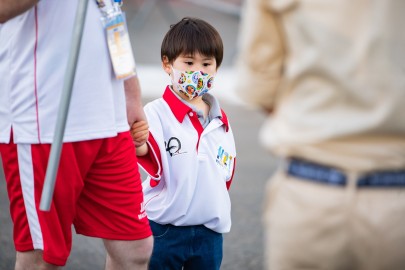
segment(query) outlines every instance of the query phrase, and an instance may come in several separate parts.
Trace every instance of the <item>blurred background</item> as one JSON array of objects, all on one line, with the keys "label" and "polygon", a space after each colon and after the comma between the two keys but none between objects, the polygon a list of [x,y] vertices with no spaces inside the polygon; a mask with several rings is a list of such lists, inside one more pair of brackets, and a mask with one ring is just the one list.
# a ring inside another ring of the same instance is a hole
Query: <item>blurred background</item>
[{"label": "blurred background", "polygon": [[219,98],[223,97],[232,102],[241,102],[232,93],[234,82],[232,68],[237,52],[237,44],[239,24],[241,11],[243,4],[243,0],[207,0],[203,1],[197,0],[127,0],[125,6],[128,26],[131,36],[131,41],[133,48],[140,80],[142,85],[143,93],[145,97],[154,97],[159,96],[164,89],[160,86],[170,83],[169,77],[161,70],[160,53],[161,44],[164,36],[172,24],[187,16],[200,18],[205,20],[214,26],[220,34],[223,40],[224,46],[224,59],[215,81],[216,85],[212,92]]},{"label": "blurred background", "polygon": [[[276,166],[276,159],[260,147],[258,140],[258,132],[265,116],[260,112],[247,107],[234,93],[233,88],[237,81],[244,78],[236,78],[233,67],[237,51],[238,32],[241,13],[244,0],[124,0],[124,5],[139,76],[141,83],[144,103],[161,96],[166,85],[170,83],[170,79],[163,71],[160,64],[160,47],[164,36],[170,26],[186,16],[196,17],[206,20],[216,28],[222,37],[225,49],[223,63],[218,72],[212,93],[219,98],[220,103],[228,116],[235,136],[237,151],[237,165],[233,182],[230,191],[232,203],[232,214],[233,224],[230,233],[226,234],[224,240],[224,256],[221,269],[228,270],[250,270],[263,268],[263,237],[261,221],[262,200],[266,181],[274,171]],[[102,243],[99,239],[94,239],[75,235],[73,245],[72,252],[67,265],[64,269],[73,270],[90,270],[103,269],[105,255]],[[0,169],[0,270],[13,269],[15,254],[12,239],[12,226],[9,214],[7,194],[3,173]]]}]

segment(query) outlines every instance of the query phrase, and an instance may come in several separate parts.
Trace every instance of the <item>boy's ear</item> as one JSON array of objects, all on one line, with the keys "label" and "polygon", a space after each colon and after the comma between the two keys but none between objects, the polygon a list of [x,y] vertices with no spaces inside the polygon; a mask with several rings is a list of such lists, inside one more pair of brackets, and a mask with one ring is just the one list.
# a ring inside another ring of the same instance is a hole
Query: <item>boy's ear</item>
[{"label": "boy's ear", "polygon": [[166,73],[170,75],[171,73],[171,66],[167,56],[165,54],[162,58],[162,67]]}]

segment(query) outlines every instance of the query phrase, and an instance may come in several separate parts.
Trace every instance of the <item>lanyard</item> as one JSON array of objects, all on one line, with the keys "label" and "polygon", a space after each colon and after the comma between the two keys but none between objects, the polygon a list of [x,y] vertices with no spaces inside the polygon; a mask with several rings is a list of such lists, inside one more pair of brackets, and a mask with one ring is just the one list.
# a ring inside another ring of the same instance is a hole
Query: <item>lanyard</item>
[{"label": "lanyard", "polygon": [[123,3],[123,0],[95,0],[100,10],[102,16],[101,21],[105,30],[108,48],[111,61],[116,79],[126,79],[132,76],[136,75],[135,63],[132,50],[125,19],[125,14],[122,12],[121,7]]},{"label": "lanyard", "polygon": [[121,7],[123,3],[123,0],[95,0],[102,13],[106,16],[107,16],[110,14],[121,10]]},{"label": "lanyard", "polygon": [[[106,5],[104,0],[96,0],[96,2],[99,8],[104,8]],[[111,1],[115,4],[120,5],[118,6],[122,6],[123,2],[123,0],[109,0]]]}]

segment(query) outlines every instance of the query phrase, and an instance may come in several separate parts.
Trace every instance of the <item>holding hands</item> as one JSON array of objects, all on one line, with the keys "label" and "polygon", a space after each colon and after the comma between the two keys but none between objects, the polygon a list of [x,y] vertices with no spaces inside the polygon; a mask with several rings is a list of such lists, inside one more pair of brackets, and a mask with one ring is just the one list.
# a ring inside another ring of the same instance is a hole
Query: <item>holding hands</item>
[{"label": "holding hands", "polygon": [[147,122],[142,120],[134,123],[131,127],[131,128],[130,132],[134,143],[136,147],[136,152],[137,156],[141,156],[146,155],[148,151],[148,147],[146,143],[148,139],[149,135],[149,126]]}]

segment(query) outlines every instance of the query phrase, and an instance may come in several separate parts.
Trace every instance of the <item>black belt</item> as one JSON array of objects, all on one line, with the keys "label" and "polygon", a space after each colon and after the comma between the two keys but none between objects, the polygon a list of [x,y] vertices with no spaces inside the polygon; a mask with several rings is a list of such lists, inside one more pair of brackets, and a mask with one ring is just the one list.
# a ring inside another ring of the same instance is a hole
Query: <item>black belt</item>
[{"label": "black belt", "polygon": [[[345,186],[347,182],[347,175],[339,169],[295,158],[291,158],[289,162],[287,170],[288,175],[303,179],[309,180],[326,184],[341,186]],[[389,170],[385,171],[377,171],[363,175],[357,179],[357,186],[362,187],[405,187],[405,170]]]}]

